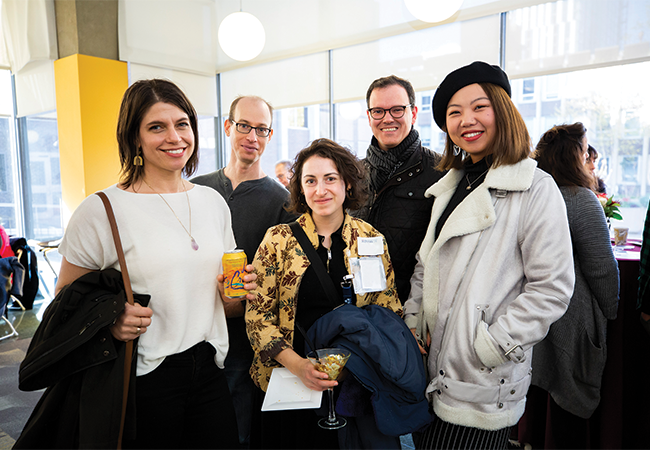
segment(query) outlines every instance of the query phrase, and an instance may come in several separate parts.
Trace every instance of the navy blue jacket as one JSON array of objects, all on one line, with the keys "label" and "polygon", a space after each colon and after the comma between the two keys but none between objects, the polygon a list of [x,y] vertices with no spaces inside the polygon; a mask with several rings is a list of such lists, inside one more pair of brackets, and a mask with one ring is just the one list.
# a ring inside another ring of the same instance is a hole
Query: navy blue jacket
[{"label": "navy blue jacket", "polygon": [[391,436],[397,436],[410,433],[421,429],[430,423],[432,419],[425,393],[427,382],[422,358],[416,341],[411,332],[401,318],[391,310],[377,305],[369,305],[361,308],[351,305],[344,305],[321,317],[309,330],[308,334],[317,348],[342,347],[353,353],[345,367],[372,393],[371,400],[377,425],[382,433]]}]

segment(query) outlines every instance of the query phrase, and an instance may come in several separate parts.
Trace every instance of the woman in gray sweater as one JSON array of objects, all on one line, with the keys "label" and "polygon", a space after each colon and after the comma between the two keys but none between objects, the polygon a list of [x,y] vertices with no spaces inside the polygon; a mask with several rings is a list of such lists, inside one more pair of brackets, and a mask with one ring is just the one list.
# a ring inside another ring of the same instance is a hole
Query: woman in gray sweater
[{"label": "woman in gray sweater", "polygon": [[575,289],[566,314],[551,326],[547,337],[533,348],[533,384],[550,393],[553,437],[558,448],[586,448],[587,420],[599,404],[602,375],[606,359],[606,338],[607,320],[614,320],[617,314],[619,283],[617,263],[613,255],[608,228],[602,207],[590,188],[593,181],[585,166],[588,146],[585,127],[579,123],[556,126],[546,132],[536,147],[535,156],[539,167],[554,177],[565,200],[572,240],[575,272]]}]

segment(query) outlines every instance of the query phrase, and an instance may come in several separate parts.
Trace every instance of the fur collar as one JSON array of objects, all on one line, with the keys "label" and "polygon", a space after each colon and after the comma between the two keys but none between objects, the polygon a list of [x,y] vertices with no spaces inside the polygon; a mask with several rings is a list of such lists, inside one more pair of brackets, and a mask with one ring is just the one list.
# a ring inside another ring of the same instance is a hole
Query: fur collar
[{"label": "fur collar", "polygon": [[[490,169],[485,179],[452,213],[447,220],[435,244],[437,248],[452,237],[474,233],[487,228],[495,222],[496,218],[490,190],[523,191],[529,189],[532,184],[537,164],[535,160],[528,158],[519,163]],[[424,194],[428,197],[432,196],[436,198],[432,214],[431,223],[435,225],[448,204],[464,174],[464,170],[451,169],[440,181],[430,187]],[[430,226],[422,246],[426,253],[434,246],[435,226]]]}]

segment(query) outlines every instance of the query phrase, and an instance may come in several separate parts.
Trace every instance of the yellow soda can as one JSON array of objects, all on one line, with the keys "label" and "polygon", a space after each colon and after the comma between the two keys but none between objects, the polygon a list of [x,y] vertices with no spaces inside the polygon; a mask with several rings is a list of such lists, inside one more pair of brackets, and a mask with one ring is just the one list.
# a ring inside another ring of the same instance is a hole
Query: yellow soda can
[{"label": "yellow soda can", "polygon": [[244,251],[240,249],[233,250],[224,252],[222,261],[224,276],[224,292],[227,297],[236,298],[245,297],[246,293],[247,293],[244,288],[244,282],[243,278],[246,273],[245,271],[245,267],[247,263],[247,257]]}]

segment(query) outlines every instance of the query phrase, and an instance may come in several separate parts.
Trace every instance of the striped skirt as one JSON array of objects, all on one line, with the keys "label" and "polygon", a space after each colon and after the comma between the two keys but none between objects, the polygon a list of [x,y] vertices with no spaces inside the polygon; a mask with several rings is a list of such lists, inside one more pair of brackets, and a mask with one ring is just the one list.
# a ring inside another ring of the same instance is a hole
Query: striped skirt
[{"label": "striped skirt", "polygon": [[444,421],[436,417],[430,426],[422,432],[414,435],[414,444],[417,449],[435,449],[439,450],[446,449],[483,449],[502,450],[507,449],[511,426],[497,430],[486,430],[453,424]]}]

